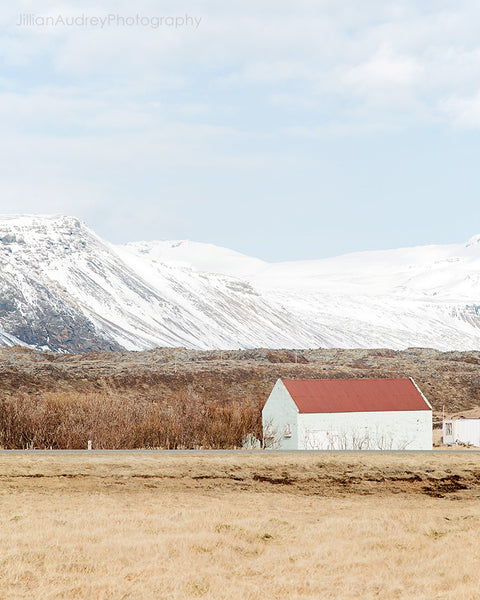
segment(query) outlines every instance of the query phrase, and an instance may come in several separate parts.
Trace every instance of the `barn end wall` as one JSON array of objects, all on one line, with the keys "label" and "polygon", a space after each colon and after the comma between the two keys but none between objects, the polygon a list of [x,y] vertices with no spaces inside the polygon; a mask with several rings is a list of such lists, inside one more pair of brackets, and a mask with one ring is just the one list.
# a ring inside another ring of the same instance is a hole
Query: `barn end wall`
[{"label": "barn end wall", "polygon": [[[297,421],[298,413],[298,409],[281,380],[278,380],[275,385],[262,411],[262,420],[264,436],[273,436],[267,446],[273,449],[292,450],[298,449]],[[291,433],[291,437],[285,437],[286,427],[288,426]]]},{"label": "barn end wall", "polygon": [[353,413],[332,413],[312,414],[304,413],[298,415],[298,448],[315,450],[342,449],[397,450],[401,449],[414,450],[432,450],[432,412],[428,410],[421,411],[392,411]]}]

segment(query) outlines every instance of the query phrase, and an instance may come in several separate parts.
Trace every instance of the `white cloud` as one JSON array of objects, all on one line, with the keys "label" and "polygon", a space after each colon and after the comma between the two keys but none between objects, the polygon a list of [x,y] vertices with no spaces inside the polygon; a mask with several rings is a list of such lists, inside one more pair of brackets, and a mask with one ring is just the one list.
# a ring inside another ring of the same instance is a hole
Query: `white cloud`
[{"label": "white cloud", "polygon": [[343,81],[348,85],[362,93],[387,87],[410,87],[418,82],[422,73],[422,69],[418,62],[414,57],[396,54],[387,46],[382,46],[371,58],[357,66],[348,69],[343,76]]},{"label": "white cloud", "polygon": [[480,90],[474,95],[467,98],[462,98],[457,96],[453,96],[440,103],[440,109],[446,114],[456,127],[463,129],[476,129],[480,128]]},{"label": "white cloud", "polygon": [[311,66],[299,61],[272,61],[268,62],[264,60],[256,62],[253,62],[246,65],[239,71],[232,73],[223,79],[222,83],[228,85],[232,84],[249,85],[267,85],[269,86],[299,80],[312,80],[316,78],[315,72]]}]

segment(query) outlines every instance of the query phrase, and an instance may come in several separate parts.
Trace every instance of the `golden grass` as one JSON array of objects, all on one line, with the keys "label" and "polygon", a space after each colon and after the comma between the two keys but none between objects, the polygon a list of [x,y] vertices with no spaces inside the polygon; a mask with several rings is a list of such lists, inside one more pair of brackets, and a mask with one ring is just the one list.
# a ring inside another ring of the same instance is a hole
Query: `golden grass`
[{"label": "golden grass", "polygon": [[0,454],[0,599],[49,599],[147,600],[196,598],[217,599],[370,599],[478,599],[480,562],[480,493],[477,482],[478,459],[476,454],[274,454],[223,454],[95,453],[69,454]]}]

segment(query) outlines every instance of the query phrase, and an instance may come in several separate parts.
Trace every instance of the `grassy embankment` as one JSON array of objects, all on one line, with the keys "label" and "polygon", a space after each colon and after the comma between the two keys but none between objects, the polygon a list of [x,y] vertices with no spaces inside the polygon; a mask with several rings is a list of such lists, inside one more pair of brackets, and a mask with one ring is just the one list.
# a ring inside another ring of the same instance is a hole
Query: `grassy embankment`
[{"label": "grassy embankment", "polygon": [[480,561],[480,467],[476,453],[388,454],[280,454],[272,453],[204,454],[119,453],[43,454],[0,454],[0,599],[114,599],[146,600],[198,598],[220,599],[295,598],[303,599],[356,598],[477,599]]}]

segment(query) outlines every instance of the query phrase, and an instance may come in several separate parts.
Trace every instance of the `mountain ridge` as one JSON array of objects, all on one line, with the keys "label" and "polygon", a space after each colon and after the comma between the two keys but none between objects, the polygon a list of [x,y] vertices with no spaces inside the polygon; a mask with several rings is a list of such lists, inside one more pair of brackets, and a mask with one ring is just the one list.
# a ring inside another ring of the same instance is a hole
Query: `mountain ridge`
[{"label": "mountain ridge", "polygon": [[59,215],[0,215],[0,346],[23,344],[34,348],[64,352],[87,352],[91,350],[141,350],[162,346],[181,346],[194,349],[277,347],[330,347],[357,348],[429,346],[441,350],[467,350],[480,348],[480,287],[480,234],[463,243],[355,253],[321,260],[270,263],[224,248],[186,240],[143,242],[115,245],[104,240],[75,217]]}]

